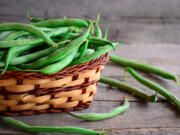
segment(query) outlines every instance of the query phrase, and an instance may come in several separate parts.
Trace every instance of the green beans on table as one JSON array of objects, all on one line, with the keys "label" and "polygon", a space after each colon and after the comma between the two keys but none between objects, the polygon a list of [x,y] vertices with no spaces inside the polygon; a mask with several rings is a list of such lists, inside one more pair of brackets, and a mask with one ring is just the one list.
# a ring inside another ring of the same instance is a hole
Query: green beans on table
[{"label": "green beans on table", "polygon": [[106,77],[101,76],[100,81],[102,83],[117,87],[118,88],[122,90],[132,94],[132,93],[136,96],[146,101],[152,102],[156,102],[157,100],[157,94],[153,95],[151,95],[141,89],[129,84],[113,79]]},{"label": "green beans on table", "polygon": [[116,64],[119,64],[121,66],[129,67],[145,72],[154,74],[162,77],[167,79],[177,81],[175,82],[179,83],[178,78],[174,75],[173,75],[170,73],[165,71],[158,68],[156,68],[150,65],[141,63],[140,62],[136,62],[136,61],[125,58],[119,57],[111,54],[110,57],[110,61],[111,61]]},{"label": "green beans on table", "polygon": [[58,49],[47,56],[39,59],[40,60],[37,60],[30,64],[26,64],[19,66],[24,69],[24,68],[29,69],[40,68],[47,65],[57,61],[58,60],[63,59],[64,57],[70,53],[75,49],[81,45],[86,39],[89,34],[90,30],[90,28],[88,28],[82,35],[70,42],[65,46],[61,48]]},{"label": "green beans on table", "polygon": [[174,95],[164,88],[158,84],[144,77],[139,74],[134,70],[132,68],[128,67],[127,69],[126,67],[126,71],[130,73],[136,80],[149,88],[155,91],[159,94],[163,96],[174,105],[175,105],[175,106],[178,110],[179,112],[180,110],[180,99],[179,99]]},{"label": "green beans on table", "polygon": [[53,19],[44,21],[36,23],[35,23],[32,25],[39,27],[46,27],[50,28],[57,27],[81,27],[88,28],[88,23],[85,21],[81,19]]},{"label": "green beans on table", "polygon": [[[28,24],[12,23],[7,23],[3,24],[0,24],[0,31],[4,31],[15,30],[19,30],[26,31],[35,35],[41,38],[48,44],[52,46],[53,46],[57,47],[58,45],[58,44],[52,41],[47,35],[47,34],[38,28],[32,25]],[[0,41],[0,48],[3,47],[5,47],[6,44],[4,44],[4,41]]]},{"label": "green beans on table", "polygon": [[65,112],[68,114],[74,117],[81,119],[90,121],[94,121],[106,119],[116,116],[121,113],[129,109],[129,103],[127,98],[125,96],[125,100],[123,105],[121,106],[116,107],[108,112],[109,113],[83,113],[69,112]]},{"label": "green beans on table", "polygon": [[26,132],[39,133],[60,133],[75,134],[92,135],[103,135],[110,132],[111,131],[95,131],[82,128],[75,127],[71,126],[62,127],[44,126],[31,126],[24,123],[18,120],[16,120],[12,118],[8,117],[4,117],[0,116],[0,120],[8,125],[10,125],[20,129]]},{"label": "green beans on table", "polygon": [[62,59],[57,62],[50,65],[44,67],[38,70],[34,70],[28,69],[23,71],[39,72],[43,74],[53,74],[61,70],[70,64],[75,57],[78,49],[77,48],[74,50]]}]

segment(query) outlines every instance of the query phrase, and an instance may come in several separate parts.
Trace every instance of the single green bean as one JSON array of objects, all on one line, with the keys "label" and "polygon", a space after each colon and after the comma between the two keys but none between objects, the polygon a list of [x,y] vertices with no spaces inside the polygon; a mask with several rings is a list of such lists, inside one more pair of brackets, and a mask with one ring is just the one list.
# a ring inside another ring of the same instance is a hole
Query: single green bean
[{"label": "single green bean", "polygon": [[76,134],[93,135],[102,135],[110,132],[108,131],[99,131],[101,132],[86,129],[82,128],[75,127],[71,126],[61,127],[45,126],[31,126],[24,123],[18,120],[12,119],[14,118],[6,117],[0,117],[0,120],[5,123],[9,125],[13,126],[27,132],[40,133],[61,133]]},{"label": "single green bean", "polygon": [[[84,56],[82,57],[87,56],[92,54],[96,51],[93,49],[87,49],[85,52]],[[78,57],[79,57],[80,53],[79,51],[75,57],[76,60]]]},{"label": "single green bean", "polygon": [[89,34],[90,30],[90,28],[88,28],[83,34],[69,43],[65,46],[61,48],[58,49],[52,53],[47,56],[33,62],[34,63],[21,65],[21,68],[27,68],[25,69],[29,68],[28,69],[40,68],[42,67],[50,64],[57,61],[58,60],[62,59],[63,58],[74,50],[75,48],[80,46],[86,39]]},{"label": "single green bean", "polygon": [[4,31],[6,32],[1,32],[0,35],[0,40],[1,40],[5,37],[11,32],[9,31]]},{"label": "single green bean", "polygon": [[49,16],[46,18],[42,19],[36,18],[32,18],[30,15],[32,11],[31,9],[28,13],[27,11],[27,18],[30,22],[35,23],[45,21],[50,19],[50,16]]},{"label": "single green bean", "polygon": [[109,41],[101,38],[95,37],[90,37],[89,39],[89,43],[93,45],[103,46],[108,44],[112,46],[115,51],[116,49],[112,42]]},{"label": "single green bean", "polygon": [[[71,30],[68,30],[65,34],[60,41],[62,42],[68,40],[70,38],[71,34]],[[60,47],[64,47],[65,43],[64,43],[59,46]]]},{"label": "single green bean", "polygon": [[104,39],[107,39],[108,31],[108,29],[106,28],[104,36]]},{"label": "single green bean", "polygon": [[96,30],[94,31],[96,35],[96,37],[101,38],[102,38],[102,32],[100,28],[98,22],[99,24],[100,15],[98,14],[96,21],[96,25],[95,23],[96,27]]},{"label": "single green bean", "polygon": [[120,89],[129,93],[132,93],[136,96],[144,100],[145,101],[153,102],[157,102],[157,94],[153,95],[150,95],[146,92],[141,89],[129,84],[113,79],[101,76],[100,81],[102,83],[108,84],[109,85],[114,86]]},{"label": "single green bean", "polygon": [[43,74],[53,74],[60,71],[61,70],[70,64],[74,58],[76,54],[78,49],[77,48],[71,53],[70,53],[61,60],[60,60],[57,62],[42,68],[38,70],[34,70],[28,69],[23,71],[39,72]]},{"label": "single green bean", "polygon": [[0,59],[2,59],[4,57],[5,53],[5,51],[0,51]]},{"label": "single green bean", "polygon": [[106,119],[116,116],[121,113],[124,112],[129,109],[129,103],[127,98],[125,96],[125,100],[123,105],[121,106],[116,107],[108,112],[109,113],[86,113],[82,114],[84,113],[67,112],[66,113],[74,117],[81,119],[90,121],[94,121]]},{"label": "single green bean", "polygon": [[126,67],[126,71],[127,71],[139,82],[143,84],[149,88],[155,91],[166,98],[166,99],[175,105],[178,110],[180,111],[180,99],[179,99],[174,95],[164,88],[158,84],[144,77],[139,74],[134,70],[132,68],[128,67],[127,69]]},{"label": "single green bean", "polygon": [[[48,44],[52,46],[53,46],[57,47],[58,45],[58,44],[52,41],[47,35],[47,34],[38,28],[32,25],[28,24],[12,23],[3,23],[5,24],[0,24],[0,31],[16,30],[21,30],[26,31],[35,35],[41,38]],[[0,47],[6,47],[5,45],[7,45],[5,41],[5,44],[4,43],[4,41],[0,41]]]},{"label": "single green bean", "polygon": [[50,19],[52,20],[48,20],[41,22],[39,22],[32,25],[34,25],[38,27],[47,27],[51,28],[56,27],[74,27],[72,26],[77,27],[82,27],[86,28],[88,27],[88,23],[85,21],[81,19]]},{"label": "single green bean", "polygon": [[90,41],[86,40],[82,45],[79,50],[80,50],[80,56],[79,54],[78,59],[82,58],[84,55],[86,51],[88,46],[88,42]]},{"label": "single green bean", "polygon": [[175,82],[179,83],[178,78],[170,73],[165,71],[158,68],[156,68],[150,65],[141,63],[140,62],[136,62],[136,61],[125,58],[119,57],[111,54],[110,57],[110,61],[111,61],[116,64],[119,64],[121,66],[129,67],[145,72],[154,74],[162,77],[167,79],[177,81]]},{"label": "single green bean", "polygon": [[[13,31],[11,32],[5,36],[5,37],[1,40],[6,41],[17,39],[24,36],[28,36],[32,34],[31,33],[23,31]],[[51,30],[53,29],[45,28],[41,27],[43,28],[38,28],[44,31],[45,32],[53,31]]]},{"label": "single green bean", "polygon": [[12,65],[18,65],[24,63],[30,62],[37,59],[47,55],[52,52],[56,50],[56,47],[49,47],[49,48],[42,50],[29,54],[18,57],[13,58],[10,63]]},{"label": "single green bean", "polygon": [[112,49],[112,45],[111,47],[108,43],[108,45],[104,46],[103,47],[92,54],[87,56],[85,56],[72,62],[70,65],[72,66],[73,65],[84,63],[97,58],[104,54],[108,52]]}]

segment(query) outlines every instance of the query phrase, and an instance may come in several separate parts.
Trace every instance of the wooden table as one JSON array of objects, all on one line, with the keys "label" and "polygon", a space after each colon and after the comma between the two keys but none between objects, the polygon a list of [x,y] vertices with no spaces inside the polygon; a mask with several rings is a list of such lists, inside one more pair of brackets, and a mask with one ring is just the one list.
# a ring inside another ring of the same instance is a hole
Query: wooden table
[{"label": "wooden table", "polygon": [[[15,117],[15,119],[21,120],[26,123],[32,125],[60,126],[71,126],[69,125],[80,127],[96,130],[112,130],[115,132],[108,135],[138,135],[142,134],[151,135],[180,135],[180,114],[175,110],[173,106],[161,98],[157,103],[146,103],[134,97],[130,97],[130,108],[128,111],[113,118],[101,121],[89,122],[77,119],[65,114],[61,114],[57,113],[49,114],[26,116]],[[122,57],[130,58],[146,63],[151,64],[162,69],[169,71],[174,74],[178,75],[180,79],[180,46],[176,45],[149,45],[145,44],[141,45],[136,45],[132,44],[134,45],[119,46],[115,54],[116,54]],[[119,89],[110,87],[106,85],[99,83],[98,87],[98,91],[96,95],[92,106],[88,109],[81,111],[82,112],[106,112],[116,106],[122,105],[123,97],[130,95],[124,92]],[[109,62],[103,72],[103,75],[106,76],[123,81],[123,76],[124,70],[120,67],[113,64]],[[143,74],[145,76],[157,82],[169,90],[173,93],[180,98],[180,86],[176,85],[173,81],[168,81],[151,75]],[[0,135],[20,135],[29,134],[8,126],[0,123]],[[140,84],[129,75],[127,81],[127,82],[152,93],[154,92]],[[45,134],[48,135],[48,133]]]}]

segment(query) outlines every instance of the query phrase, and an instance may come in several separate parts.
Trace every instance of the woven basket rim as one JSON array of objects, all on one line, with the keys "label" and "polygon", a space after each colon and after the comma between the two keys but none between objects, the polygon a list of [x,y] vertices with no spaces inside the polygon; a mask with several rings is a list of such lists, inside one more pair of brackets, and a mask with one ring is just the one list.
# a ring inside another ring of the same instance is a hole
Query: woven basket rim
[{"label": "woven basket rim", "polygon": [[0,80],[9,79],[10,79],[14,78],[18,80],[31,79],[53,79],[55,80],[63,78],[67,76],[71,76],[78,75],[78,74],[87,70],[91,70],[101,66],[105,64],[108,60],[109,62],[109,53],[106,53],[95,59],[85,63],[81,64],[79,64],[64,68],[64,69],[56,73],[52,74],[43,74],[35,72],[21,71],[7,71],[4,75],[0,75]]}]

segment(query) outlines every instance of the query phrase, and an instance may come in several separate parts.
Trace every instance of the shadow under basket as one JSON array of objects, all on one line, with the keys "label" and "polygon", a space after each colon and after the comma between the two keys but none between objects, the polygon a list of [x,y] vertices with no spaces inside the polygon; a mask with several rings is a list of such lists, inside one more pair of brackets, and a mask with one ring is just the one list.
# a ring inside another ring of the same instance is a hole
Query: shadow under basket
[{"label": "shadow under basket", "polygon": [[68,67],[64,69],[57,73],[53,74],[46,75],[38,73],[33,72],[15,71],[7,71],[4,75],[0,76],[0,113],[4,115],[15,115],[13,116],[22,115],[28,115],[45,113],[50,112],[55,112],[70,111],[81,110],[89,107],[92,103],[93,97],[96,92],[96,87],[99,80],[101,72],[104,66],[109,59],[109,54],[104,54],[98,58],[89,62]]}]

